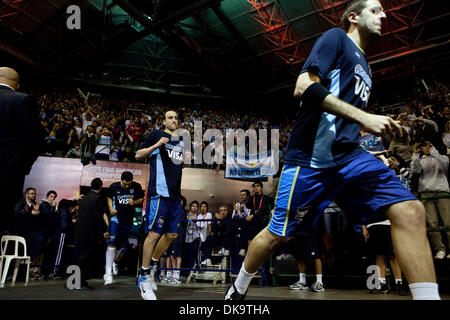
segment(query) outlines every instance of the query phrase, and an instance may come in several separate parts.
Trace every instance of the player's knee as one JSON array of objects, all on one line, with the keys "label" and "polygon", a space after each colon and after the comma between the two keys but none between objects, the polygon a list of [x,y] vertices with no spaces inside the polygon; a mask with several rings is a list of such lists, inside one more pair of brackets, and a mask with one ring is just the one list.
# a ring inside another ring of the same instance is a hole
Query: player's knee
[{"label": "player's knee", "polygon": [[393,224],[399,227],[404,228],[419,228],[423,227],[426,223],[426,214],[425,209],[422,203],[418,201],[410,201],[402,203],[395,208],[391,208],[390,213],[388,216]]},{"label": "player's knee", "polygon": [[274,247],[284,244],[289,241],[289,238],[277,235],[273,233],[267,229],[266,228],[266,233],[270,239],[271,243],[275,246]]},{"label": "player's knee", "polygon": [[166,236],[169,240],[175,240],[178,236],[178,234],[176,233],[167,233]]}]

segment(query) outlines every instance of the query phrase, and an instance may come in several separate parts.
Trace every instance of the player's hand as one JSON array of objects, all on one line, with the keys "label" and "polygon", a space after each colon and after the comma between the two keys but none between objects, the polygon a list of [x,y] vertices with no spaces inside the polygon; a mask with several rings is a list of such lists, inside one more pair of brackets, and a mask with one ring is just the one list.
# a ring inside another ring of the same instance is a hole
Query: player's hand
[{"label": "player's hand", "polygon": [[169,138],[165,137],[163,137],[157,142],[157,146],[158,148],[162,146],[167,144],[169,142]]},{"label": "player's hand", "polygon": [[253,215],[250,215],[246,217],[246,221],[249,222],[253,219]]},{"label": "player's hand", "polygon": [[105,232],[103,235],[103,236],[105,240],[109,238],[109,232]]},{"label": "player's hand", "polygon": [[114,209],[110,210],[110,212],[111,216],[115,216],[117,214],[117,210]]},{"label": "player's hand", "polygon": [[396,133],[400,138],[402,135],[402,129],[399,121],[396,121],[389,117],[380,115],[367,114],[367,115],[363,120],[361,124],[363,126],[364,130],[369,132],[377,136],[381,136],[390,133]]}]

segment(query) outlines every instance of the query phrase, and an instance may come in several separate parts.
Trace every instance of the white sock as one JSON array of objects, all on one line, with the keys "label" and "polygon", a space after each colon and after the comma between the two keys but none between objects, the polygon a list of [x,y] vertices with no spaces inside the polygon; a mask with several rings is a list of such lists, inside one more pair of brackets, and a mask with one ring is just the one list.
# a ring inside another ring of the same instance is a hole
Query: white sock
[{"label": "white sock", "polygon": [[422,282],[421,283],[417,283],[409,284],[409,286],[412,296],[413,300],[441,300],[438,290],[438,283]]},{"label": "white sock", "polygon": [[247,290],[250,283],[256,272],[252,274],[247,272],[244,267],[244,263],[243,263],[238,276],[234,284],[237,290],[240,294],[244,294]]},{"label": "white sock", "polygon": [[105,270],[107,274],[111,274],[112,272],[112,266],[114,261],[115,253],[115,248],[111,247],[107,247],[106,256],[106,265]]},{"label": "white sock", "polygon": [[172,271],[168,270],[166,273],[166,277],[169,279],[170,278],[172,278]]},{"label": "white sock", "polygon": [[401,278],[399,279],[396,278],[395,280],[396,284],[402,284],[402,279]]},{"label": "white sock", "polygon": [[164,277],[166,272],[164,271],[166,270],[161,270],[160,273],[161,276]]},{"label": "white sock", "polygon": [[322,274],[316,274],[316,281],[322,284],[323,284],[322,279]]},{"label": "white sock", "polygon": [[173,273],[173,278],[179,280],[180,276],[180,271],[178,270],[174,270]]},{"label": "white sock", "polygon": [[116,248],[115,252],[114,261],[117,259],[120,253],[120,250],[117,250]]},{"label": "white sock", "polygon": [[386,279],[385,278],[381,278],[380,276],[379,281],[381,282],[379,283],[386,284]]},{"label": "white sock", "polygon": [[304,273],[299,273],[299,278],[300,282],[304,284],[305,282],[306,284],[306,274]]}]

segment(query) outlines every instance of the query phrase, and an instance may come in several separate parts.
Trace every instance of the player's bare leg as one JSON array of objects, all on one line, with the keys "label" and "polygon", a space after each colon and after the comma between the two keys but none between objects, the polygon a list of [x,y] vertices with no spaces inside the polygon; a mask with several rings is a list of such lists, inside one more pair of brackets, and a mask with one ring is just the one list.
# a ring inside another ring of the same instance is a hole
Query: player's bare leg
[{"label": "player's bare leg", "polygon": [[[435,270],[431,250],[427,236],[425,210],[421,202],[417,200],[397,203],[391,206],[386,210],[386,214],[391,222],[391,231],[393,244],[397,259],[402,270],[410,286],[414,299],[434,299],[439,298],[437,288]],[[415,296],[416,288],[420,288],[420,293]]]}]

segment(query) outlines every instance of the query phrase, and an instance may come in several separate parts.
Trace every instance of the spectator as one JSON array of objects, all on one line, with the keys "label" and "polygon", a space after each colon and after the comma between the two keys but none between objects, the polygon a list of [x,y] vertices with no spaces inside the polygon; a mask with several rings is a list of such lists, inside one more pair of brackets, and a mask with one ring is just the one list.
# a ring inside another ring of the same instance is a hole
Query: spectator
[{"label": "spectator", "polygon": [[133,121],[134,122],[127,126],[126,130],[131,137],[135,146],[138,146],[142,139],[144,132],[140,123],[140,121],[138,117],[135,117]]},{"label": "spectator", "polygon": [[69,149],[65,156],[67,158],[80,158],[81,154],[80,145],[79,143],[75,143],[73,148]]},{"label": "spectator", "polygon": [[299,218],[297,221],[295,236],[287,245],[291,252],[294,256],[296,261],[299,274],[299,280],[288,287],[292,290],[307,290],[308,286],[306,280],[306,263],[305,259],[310,259],[314,260],[314,266],[316,278],[316,281],[311,285],[310,290],[314,292],[325,292],[322,279],[322,262],[320,257],[321,255],[322,247],[320,242],[321,236],[321,232],[319,232],[318,224],[312,226],[306,221]]},{"label": "spectator", "polygon": [[96,148],[95,155],[96,159],[103,160],[109,160],[111,149],[112,137],[112,133],[109,129],[108,127],[103,127],[103,128],[100,134],[98,142]]},{"label": "spectator", "polygon": [[190,203],[190,210],[187,215],[187,223],[185,243],[186,243],[186,251],[187,255],[186,260],[186,267],[191,268],[200,267],[200,250],[201,234],[204,224],[202,221],[197,222],[199,205],[198,201],[195,200]]},{"label": "spectator", "polygon": [[27,247],[27,255],[29,255],[34,266],[31,271],[31,279],[39,279],[39,273],[38,275],[39,268],[34,265],[36,265],[35,260],[42,246],[42,241],[40,238],[41,217],[41,213],[39,209],[40,205],[36,200],[36,188],[27,188],[25,191],[25,198],[16,204],[13,216],[11,234],[20,236],[26,239]]},{"label": "spectator", "polygon": [[402,158],[405,163],[409,166],[412,157],[409,136],[406,129],[402,126],[402,134],[400,137],[399,135],[394,133],[393,139],[392,140],[389,146],[389,150],[391,154],[398,155]]},{"label": "spectator", "polygon": [[111,147],[109,158],[110,161],[119,161],[119,153],[121,152],[121,148],[118,140],[113,140]]},{"label": "spectator", "polygon": [[[411,163],[411,169],[413,173],[420,175],[418,189],[426,210],[428,227],[433,228],[437,228],[439,223],[439,216],[446,227],[450,227],[450,211],[449,186],[447,176],[448,172],[449,158],[440,154],[428,140],[426,142],[417,144],[415,148]],[[429,232],[432,247],[436,253],[435,258],[442,259],[445,257],[445,247],[440,232]],[[450,239],[450,232],[447,231],[447,244]],[[446,258],[450,258],[450,254]]]},{"label": "spectator", "polygon": [[201,228],[201,232],[200,236],[201,242],[201,252],[203,252],[205,256],[205,260],[201,262],[201,265],[212,265],[211,260],[206,258],[206,254],[205,250],[206,246],[207,248],[206,241],[208,241],[208,237],[211,233],[212,229],[212,225],[211,227],[213,217],[212,213],[208,212],[208,204],[206,201],[202,201],[200,205],[200,212],[198,215],[198,219],[201,220],[210,220],[208,221],[203,221],[203,228]]},{"label": "spectator", "polygon": [[95,129],[92,125],[88,125],[87,127],[87,131],[82,135],[81,140],[80,148],[81,158],[81,162],[83,166],[88,165],[91,161],[94,165],[96,164],[95,153],[96,144],[98,140],[98,138],[96,134],[95,133]]},{"label": "spectator", "polygon": [[450,155],[450,120],[446,122],[445,128],[445,132],[443,134],[443,142],[447,149],[447,155]]},{"label": "spectator", "polygon": [[53,279],[59,274],[65,274],[65,270],[58,270],[64,261],[69,259],[65,257],[66,249],[65,245],[66,243],[66,234],[70,228],[72,212],[77,208],[78,204],[77,200],[72,200],[62,199],[58,204],[56,211],[52,212],[48,219],[50,240],[46,249],[44,256],[43,272],[44,278]]},{"label": "spectator", "polygon": [[263,185],[261,181],[256,181],[252,184],[252,188],[254,188],[254,195],[250,197],[249,201],[247,203],[247,208],[251,210],[249,215],[246,217],[248,232],[248,246],[253,238],[264,228],[266,223],[269,218],[270,208],[270,198],[263,194]]},{"label": "spectator", "polygon": [[34,229],[32,237],[33,254],[35,257],[33,263],[36,266],[33,271],[32,275],[32,279],[39,279],[41,270],[40,265],[41,256],[44,252],[49,237],[50,227],[49,229],[50,217],[55,214],[56,206],[56,200],[57,194],[54,190],[50,190],[39,206],[39,210],[40,214],[34,220]]},{"label": "spectator", "polygon": [[136,161],[135,154],[136,154],[133,150],[131,145],[127,145],[124,151],[120,151],[118,154],[118,157],[119,161],[128,162],[134,162]]},{"label": "spectator", "polygon": [[250,191],[246,189],[240,190],[240,201],[235,204],[232,216],[231,228],[232,236],[237,245],[237,249],[239,249],[238,256],[245,256],[246,251],[247,247],[247,235],[248,233],[246,219],[250,214],[251,210],[246,205],[250,198]]}]

